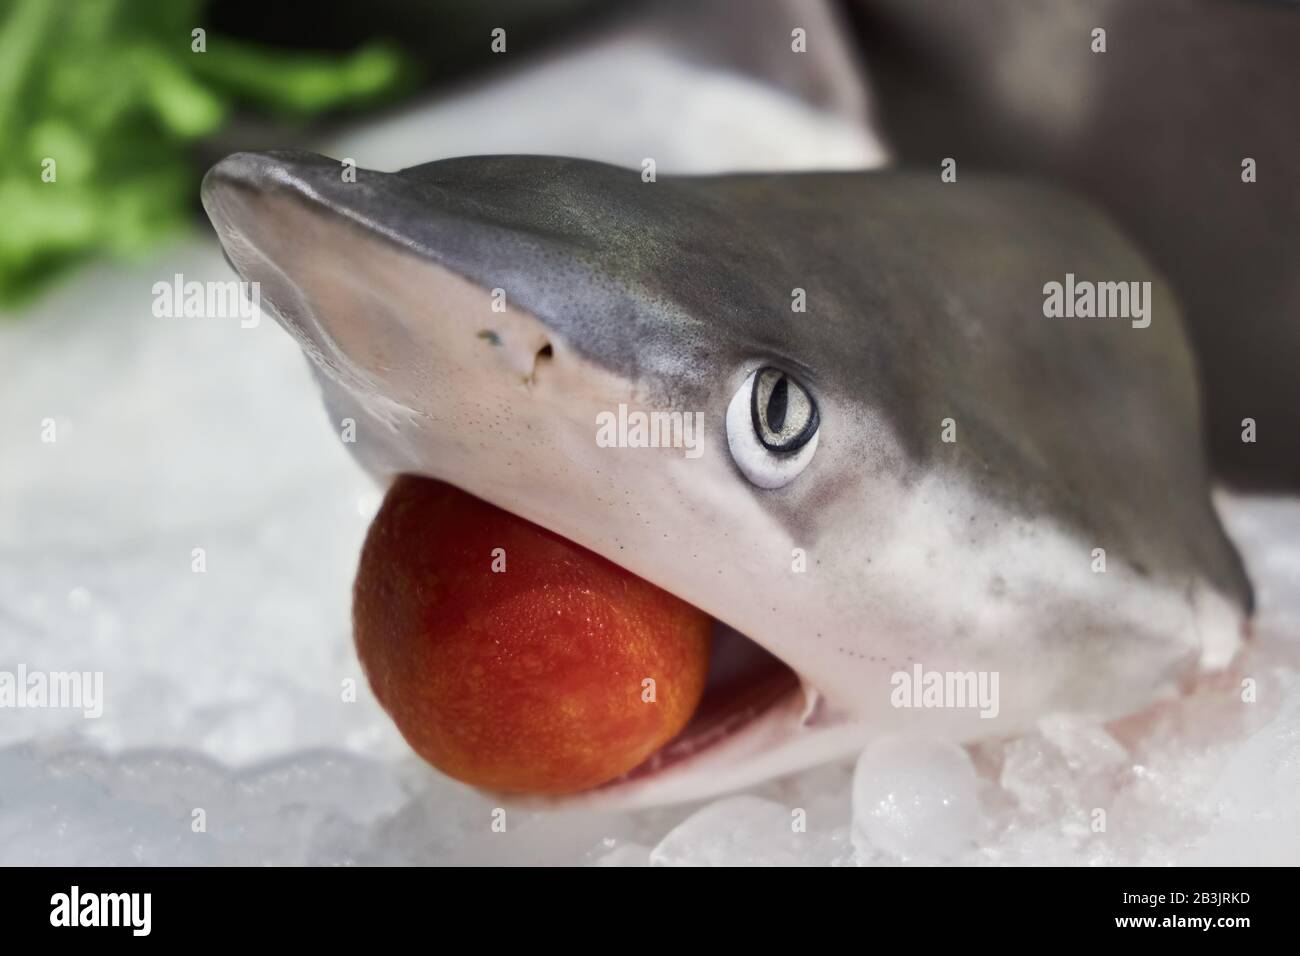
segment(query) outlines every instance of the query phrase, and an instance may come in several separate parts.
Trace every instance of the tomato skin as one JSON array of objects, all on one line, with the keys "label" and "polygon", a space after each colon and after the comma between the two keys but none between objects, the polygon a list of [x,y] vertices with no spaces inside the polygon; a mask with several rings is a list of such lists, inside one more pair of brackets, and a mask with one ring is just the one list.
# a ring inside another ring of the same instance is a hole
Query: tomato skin
[{"label": "tomato skin", "polygon": [[[712,620],[701,611],[584,548],[440,481],[403,475],[394,482],[368,532],[354,586],[353,621],[356,649],[374,693],[413,749],[439,770],[466,783],[489,789],[540,794],[574,793],[604,783],[635,767],[682,729],[696,708],[705,685]],[[655,702],[643,701],[643,680],[653,678]]]}]

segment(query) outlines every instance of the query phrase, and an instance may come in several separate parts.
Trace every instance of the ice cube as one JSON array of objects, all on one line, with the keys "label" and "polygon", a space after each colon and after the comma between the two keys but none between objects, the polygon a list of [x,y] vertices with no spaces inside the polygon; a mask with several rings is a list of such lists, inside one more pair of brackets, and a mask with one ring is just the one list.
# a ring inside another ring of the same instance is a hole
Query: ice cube
[{"label": "ice cube", "polygon": [[972,849],[979,830],[980,816],[977,774],[965,749],[952,743],[891,736],[870,744],[859,757],[853,779],[853,845],[868,859],[881,851],[902,861],[924,863],[949,861]]},{"label": "ice cube", "polygon": [[750,795],[741,795],[713,802],[695,813],[667,834],[650,855],[650,864],[658,866],[807,866],[828,864],[841,853],[834,833],[828,833],[807,817],[804,808],[790,806]]}]

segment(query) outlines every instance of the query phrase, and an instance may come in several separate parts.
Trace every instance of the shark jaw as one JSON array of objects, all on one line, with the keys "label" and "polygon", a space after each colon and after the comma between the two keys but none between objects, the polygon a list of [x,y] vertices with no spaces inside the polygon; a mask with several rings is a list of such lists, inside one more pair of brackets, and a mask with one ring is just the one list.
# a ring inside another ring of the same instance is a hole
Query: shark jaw
[{"label": "shark jaw", "polygon": [[[704,798],[854,753],[876,734],[901,733],[962,741],[1024,732],[1052,711],[1113,719],[1174,694],[1200,671],[1226,665],[1241,641],[1244,607],[1201,576],[1157,567],[1136,572],[1115,558],[1109,572],[1098,574],[1088,561],[1096,543],[1053,513],[1018,508],[943,460],[919,467],[897,435],[895,420],[844,382],[830,380],[769,336],[650,348],[630,338],[621,368],[592,359],[580,322],[564,329],[510,299],[519,264],[502,264],[500,284],[448,268],[383,217],[385,206],[405,202],[399,177],[363,178],[356,193],[339,192],[318,161],[237,155],[217,166],[205,181],[204,201],[234,268],[252,281],[313,363],[332,422],[355,422],[357,459],[382,483],[403,472],[444,480],[592,550],[701,609],[723,625],[722,650],[743,660],[731,681],[717,672],[696,719],[680,737],[622,779],[566,801],[628,807]],[[752,487],[730,457],[724,421],[729,400],[756,369],[766,364],[796,370],[818,395],[822,421],[816,458],[793,483],[774,489]],[[942,674],[997,674],[1002,699],[992,720],[968,706],[900,707],[895,703],[893,677],[919,666]],[[606,447],[596,438],[600,420],[622,409],[703,415],[701,453],[692,459],[673,446]],[[461,240],[435,209],[425,214],[451,245]],[[601,281],[562,262],[563,284]]]}]

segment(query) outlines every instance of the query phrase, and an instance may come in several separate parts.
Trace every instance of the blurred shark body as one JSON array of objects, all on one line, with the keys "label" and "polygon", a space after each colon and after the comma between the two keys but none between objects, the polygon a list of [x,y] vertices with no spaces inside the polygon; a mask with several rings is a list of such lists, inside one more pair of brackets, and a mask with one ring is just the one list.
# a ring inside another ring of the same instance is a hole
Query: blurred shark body
[{"label": "blurred shark body", "polygon": [[1300,124],[1293,119],[1300,80],[1300,7],[1296,3],[1244,0],[849,0],[846,9],[855,23],[874,91],[882,133],[899,161],[937,169],[944,157],[956,158],[962,170],[995,170],[1061,184],[1098,204],[1135,240],[1169,282],[1184,310],[1206,397],[1208,443],[1216,473],[1238,485],[1287,489],[1300,488],[1300,323]]}]

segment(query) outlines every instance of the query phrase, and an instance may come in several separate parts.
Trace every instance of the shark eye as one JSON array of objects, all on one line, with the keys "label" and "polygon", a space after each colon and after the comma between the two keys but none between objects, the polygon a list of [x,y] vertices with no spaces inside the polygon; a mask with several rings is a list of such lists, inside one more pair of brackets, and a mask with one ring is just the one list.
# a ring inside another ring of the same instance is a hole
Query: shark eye
[{"label": "shark eye", "polygon": [[810,462],[816,450],[820,420],[816,403],[811,394],[793,377],[779,369],[768,366],[751,373],[733,397],[728,407],[726,423],[729,448],[737,465],[751,482],[762,488],[778,488],[792,481]]}]

